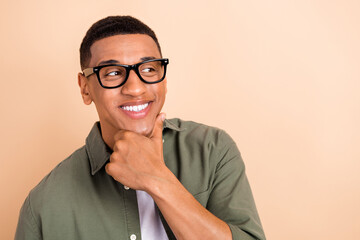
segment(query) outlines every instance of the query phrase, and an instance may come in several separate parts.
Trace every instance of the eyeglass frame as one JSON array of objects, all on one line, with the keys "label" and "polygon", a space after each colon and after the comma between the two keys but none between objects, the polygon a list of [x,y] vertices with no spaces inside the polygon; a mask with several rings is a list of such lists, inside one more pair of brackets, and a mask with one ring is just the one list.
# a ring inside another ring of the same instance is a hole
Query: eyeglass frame
[{"label": "eyeglass frame", "polygon": [[[96,74],[98,81],[101,86],[102,87],[106,89],[112,89],[120,87],[124,85],[128,79],[131,70],[135,70],[134,71],[141,81],[148,84],[154,84],[163,81],[166,75],[167,64],[169,64],[169,59],[167,58],[162,58],[160,59],[152,59],[137,63],[132,65],[114,64],[101,65],[99,66],[87,68],[82,71],[84,76],[87,78],[93,74]],[[108,87],[110,86],[104,86],[101,81],[99,73],[101,69],[105,67],[109,67],[110,66],[117,66],[124,67],[126,70],[126,74],[125,78],[123,82],[116,86]],[[151,62],[155,62],[153,61],[161,61],[161,63],[164,67],[164,72],[163,77],[159,80],[154,82],[150,82],[143,79],[139,71],[139,66],[145,63]]]}]

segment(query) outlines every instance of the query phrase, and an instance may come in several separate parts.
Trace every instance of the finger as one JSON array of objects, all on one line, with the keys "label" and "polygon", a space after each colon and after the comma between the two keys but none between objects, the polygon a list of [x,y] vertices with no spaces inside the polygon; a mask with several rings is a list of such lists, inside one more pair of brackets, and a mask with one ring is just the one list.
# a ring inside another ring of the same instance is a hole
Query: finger
[{"label": "finger", "polygon": [[126,130],[120,130],[116,132],[114,136],[114,140],[116,141],[118,140],[122,140],[128,137],[130,137],[128,136],[132,133],[130,131]]},{"label": "finger", "polygon": [[113,178],[115,180],[119,182],[121,181],[121,169],[118,167],[119,166],[113,163],[107,163],[105,166],[105,170],[107,174]]},{"label": "finger", "polygon": [[118,162],[122,160],[122,155],[118,152],[120,151],[115,151],[110,155],[109,162],[111,163]]},{"label": "finger", "polygon": [[119,140],[119,137],[117,141],[116,139],[113,146],[113,152],[123,152],[126,148],[126,146],[124,146],[128,143],[120,138]]},{"label": "finger", "polygon": [[115,169],[115,164],[111,163],[107,163],[105,166],[105,170],[108,175],[113,176]]},{"label": "finger", "polygon": [[155,121],[154,127],[152,132],[150,136],[151,139],[160,139],[162,142],[163,121],[164,122],[166,115],[165,113],[160,113],[157,117]]},{"label": "finger", "polygon": [[122,149],[126,149],[126,148],[131,140],[135,139],[137,136],[137,134],[133,132],[126,130],[119,130],[114,136],[114,140],[113,151],[121,150]]}]

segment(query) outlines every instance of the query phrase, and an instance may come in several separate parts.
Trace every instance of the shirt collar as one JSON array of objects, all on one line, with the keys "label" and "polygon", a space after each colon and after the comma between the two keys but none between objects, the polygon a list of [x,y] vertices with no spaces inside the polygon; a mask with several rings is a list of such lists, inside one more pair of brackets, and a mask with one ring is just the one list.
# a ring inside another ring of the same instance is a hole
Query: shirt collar
[{"label": "shirt collar", "polygon": [[[100,127],[100,122],[96,122],[93,126],[86,140],[86,145],[85,147],[88,155],[91,168],[91,174],[94,175],[108,162],[112,153],[112,149],[109,148],[102,139]],[[170,120],[165,119],[163,129],[167,128],[176,131],[182,131],[185,129]]]},{"label": "shirt collar", "polygon": [[173,121],[171,120],[165,119],[164,122],[163,129],[167,128],[173,130],[177,131],[181,131],[185,130],[185,128],[181,126],[179,126],[177,125],[175,120],[177,119],[173,119]]}]

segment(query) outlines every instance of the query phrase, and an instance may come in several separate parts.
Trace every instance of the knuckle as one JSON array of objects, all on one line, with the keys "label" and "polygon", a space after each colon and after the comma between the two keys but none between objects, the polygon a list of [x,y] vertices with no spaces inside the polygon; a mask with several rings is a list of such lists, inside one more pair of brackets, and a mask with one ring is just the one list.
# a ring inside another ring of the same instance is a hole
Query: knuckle
[{"label": "knuckle", "polygon": [[114,166],[113,165],[112,163],[108,163],[107,165],[106,163],[105,170],[110,176],[113,171]]},{"label": "knuckle", "polygon": [[125,141],[119,140],[115,142],[113,150],[114,151],[113,154],[119,152],[126,152],[128,148],[128,143]]},{"label": "knuckle", "polygon": [[125,131],[121,130],[117,132],[116,132],[114,136],[114,140],[117,141],[123,139],[123,136],[124,132]]},{"label": "knuckle", "polygon": [[117,153],[118,152],[113,152],[110,156],[110,163],[116,162],[117,161],[119,157]]},{"label": "knuckle", "polygon": [[114,153],[117,151],[121,150],[123,144],[122,144],[120,140],[116,141],[114,144],[114,148],[113,146]]},{"label": "knuckle", "polygon": [[130,131],[125,130],[121,130],[117,132],[114,136],[115,141],[120,140],[121,140],[131,137],[132,134],[134,134]]},{"label": "knuckle", "polygon": [[133,135],[133,133],[129,131],[124,131],[122,134],[124,139],[128,139],[132,137]]}]

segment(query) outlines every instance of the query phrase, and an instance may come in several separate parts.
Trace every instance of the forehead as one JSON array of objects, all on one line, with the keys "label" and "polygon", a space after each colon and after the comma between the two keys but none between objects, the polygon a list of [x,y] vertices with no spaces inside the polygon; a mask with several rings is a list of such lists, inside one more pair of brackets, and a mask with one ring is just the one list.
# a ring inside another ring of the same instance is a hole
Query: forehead
[{"label": "forehead", "polygon": [[97,66],[101,61],[115,60],[123,64],[133,64],[139,62],[140,58],[148,57],[161,58],[160,53],[158,48],[154,40],[150,36],[143,34],[129,34],[125,35],[117,35],[109,37],[104,38],[94,42],[90,49],[91,55],[90,66]]}]

